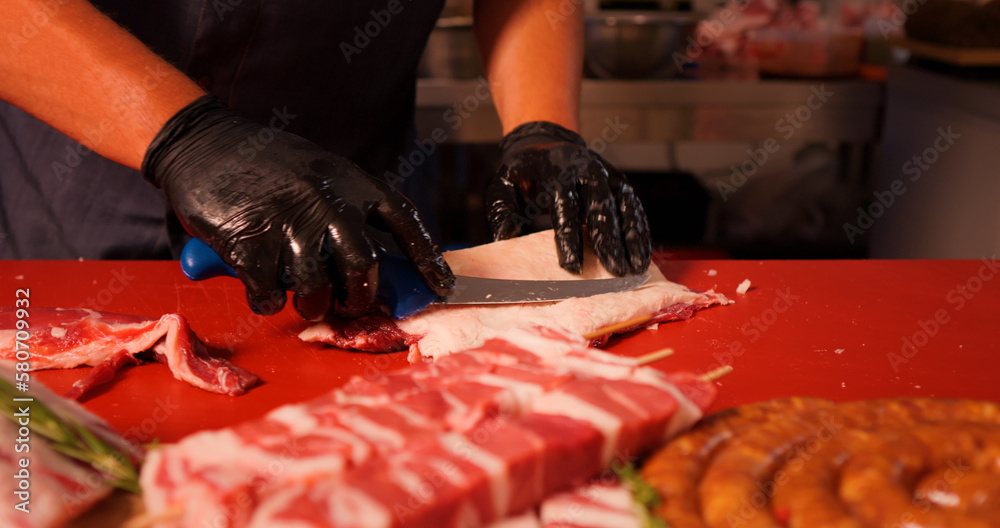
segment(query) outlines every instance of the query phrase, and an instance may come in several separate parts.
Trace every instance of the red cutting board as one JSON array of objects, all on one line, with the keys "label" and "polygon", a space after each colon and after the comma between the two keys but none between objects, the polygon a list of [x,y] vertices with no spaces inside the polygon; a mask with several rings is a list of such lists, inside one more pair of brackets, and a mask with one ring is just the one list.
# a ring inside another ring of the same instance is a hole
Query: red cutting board
[{"label": "red cutting board", "polygon": [[[697,312],[691,320],[662,324],[655,330],[640,330],[611,341],[609,349],[630,357],[672,346],[677,354],[654,365],[662,370],[708,371],[725,362],[736,370],[719,382],[719,396],[713,409],[784,396],[814,396],[840,400],[902,396],[956,397],[1000,400],[1000,383],[995,382],[1000,314],[1000,265],[994,261],[664,261],[659,265],[668,278],[697,290],[713,288],[736,302]],[[343,384],[350,377],[406,366],[405,353],[375,354],[348,352],[298,341],[296,334],[307,326],[290,308],[271,318],[255,316],[247,308],[241,284],[236,279],[222,278],[198,283],[185,280],[176,262],[92,261],[0,261],[0,304],[13,304],[16,289],[29,288],[31,306],[81,307],[155,317],[170,312],[182,313],[208,345],[231,353],[233,362],[259,375],[263,382],[241,397],[214,395],[173,379],[164,365],[153,364],[131,367],[121,372],[115,382],[84,400],[85,405],[135,442],[172,441],[197,430],[227,426],[260,415],[281,404],[305,400]],[[33,373],[33,379],[61,392],[86,374],[88,368]],[[734,292],[744,278],[753,284],[745,296]]]}]

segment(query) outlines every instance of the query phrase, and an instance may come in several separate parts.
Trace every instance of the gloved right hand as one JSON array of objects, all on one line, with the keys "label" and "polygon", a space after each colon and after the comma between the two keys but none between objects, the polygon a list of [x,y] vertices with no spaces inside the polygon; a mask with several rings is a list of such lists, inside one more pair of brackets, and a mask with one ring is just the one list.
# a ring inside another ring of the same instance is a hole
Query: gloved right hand
[{"label": "gloved right hand", "polygon": [[[235,270],[246,287],[247,300],[255,313],[270,314],[283,309],[287,290],[294,291],[294,305],[303,319],[318,320],[329,312],[347,318],[362,316],[374,307],[378,276],[376,245],[368,234],[368,222],[391,232],[397,242],[417,268],[428,287],[438,295],[450,295],[455,280],[411,202],[382,181],[367,174],[350,161],[296,135],[263,127],[239,117],[215,97],[204,96],[191,103],[168,121],[149,146],[142,165],[142,175],[163,190],[186,230],[203,240]],[[257,138],[261,130],[271,130],[274,139],[259,149],[245,147],[248,138]]]}]

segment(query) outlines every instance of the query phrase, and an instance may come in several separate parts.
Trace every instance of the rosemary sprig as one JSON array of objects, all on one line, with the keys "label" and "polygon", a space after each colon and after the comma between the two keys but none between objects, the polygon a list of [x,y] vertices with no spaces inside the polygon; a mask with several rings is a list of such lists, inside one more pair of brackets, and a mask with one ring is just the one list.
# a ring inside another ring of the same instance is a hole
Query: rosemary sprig
[{"label": "rosemary sprig", "polygon": [[631,490],[633,496],[633,500],[643,515],[645,528],[670,528],[666,521],[653,514],[652,510],[662,503],[662,499],[657,489],[644,480],[632,463],[621,466],[616,466],[614,470],[622,484]]},{"label": "rosemary sprig", "polygon": [[[59,415],[36,398],[30,403],[31,409],[29,428],[32,432],[48,440],[54,450],[70,458],[88,465],[107,477],[110,485],[139,494],[138,473],[128,454],[124,453],[95,435],[85,427],[68,417]],[[17,408],[13,398],[24,396],[4,377],[0,376],[0,412],[17,424]]]}]

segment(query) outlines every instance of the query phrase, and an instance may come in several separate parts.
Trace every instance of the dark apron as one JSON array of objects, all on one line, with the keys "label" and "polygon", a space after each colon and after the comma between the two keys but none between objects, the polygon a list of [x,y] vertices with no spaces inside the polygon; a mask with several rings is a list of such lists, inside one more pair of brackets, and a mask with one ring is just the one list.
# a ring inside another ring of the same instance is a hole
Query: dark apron
[{"label": "dark apron", "polygon": [[[94,4],[154,50],[240,114],[261,123],[301,135],[338,154],[345,155],[376,176],[398,172],[399,158],[415,147],[413,118],[417,62],[445,0],[377,0],[373,1],[181,0],[96,0]],[[77,258],[172,258],[184,238],[160,191],[144,181],[136,171],[105,159],[14,107],[0,101],[0,258],[60,259]],[[426,180],[429,164],[424,164],[413,175],[395,183],[428,218],[433,212],[432,193]]]}]

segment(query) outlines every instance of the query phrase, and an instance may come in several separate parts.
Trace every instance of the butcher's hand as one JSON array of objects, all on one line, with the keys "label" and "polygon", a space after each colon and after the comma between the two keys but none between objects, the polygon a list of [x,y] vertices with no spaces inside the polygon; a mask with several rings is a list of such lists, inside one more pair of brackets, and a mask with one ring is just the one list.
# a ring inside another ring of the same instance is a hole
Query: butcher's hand
[{"label": "butcher's hand", "polygon": [[412,203],[383,182],[365,173],[354,164],[294,134],[270,129],[240,118],[214,97],[205,96],[194,101],[170,119],[149,146],[142,164],[142,175],[162,189],[186,229],[213,248],[236,271],[245,286],[248,303],[256,313],[271,314],[283,309],[287,290],[294,291],[294,305],[303,318],[316,321],[329,312],[342,317],[358,317],[373,309],[377,285],[377,248],[367,230],[368,223],[390,231],[435,294],[450,295],[455,279],[430,237]]},{"label": "butcher's hand", "polygon": [[554,123],[539,121],[520,125],[505,136],[501,142],[502,166],[488,187],[489,221],[495,240],[517,237],[523,225],[528,224],[540,213],[548,211],[551,215],[561,268],[579,274],[583,263],[583,230],[586,229],[597,257],[606,269],[617,276],[642,273],[648,268],[651,258],[651,245],[647,218],[639,199],[625,177],[599,155],[588,148],[580,135]]}]

